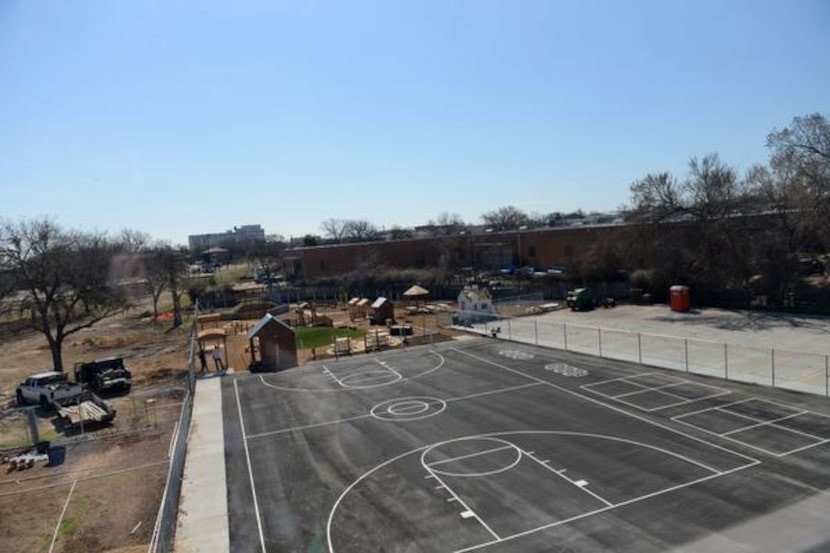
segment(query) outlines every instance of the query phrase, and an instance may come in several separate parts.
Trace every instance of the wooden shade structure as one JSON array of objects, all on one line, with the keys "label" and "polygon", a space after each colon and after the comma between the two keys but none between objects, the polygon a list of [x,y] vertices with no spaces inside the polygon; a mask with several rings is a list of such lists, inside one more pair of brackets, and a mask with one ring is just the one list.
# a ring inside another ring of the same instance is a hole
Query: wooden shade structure
[{"label": "wooden shade structure", "polygon": [[205,351],[205,344],[211,342],[217,343],[221,341],[225,367],[228,367],[227,336],[227,334],[224,328],[210,328],[201,330],[197,334],[196,339],[201,351]]},{"label": "wooden shade structure", "polygon": [[422,287],[416,284],[411,287],[404,292],[403,296],[407,298],[411,298],[415,300],[415,306],[417,307],[420,298],[424,298],[429,295],[429,291]]}]

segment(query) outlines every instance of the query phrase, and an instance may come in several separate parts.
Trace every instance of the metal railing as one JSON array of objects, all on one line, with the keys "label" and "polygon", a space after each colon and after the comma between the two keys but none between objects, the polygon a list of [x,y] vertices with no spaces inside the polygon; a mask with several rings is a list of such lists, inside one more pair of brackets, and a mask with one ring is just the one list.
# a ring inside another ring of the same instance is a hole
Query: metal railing
[{"label": "metal railing", "polygon": [[474,313],[455,313],[451,325],[469,331],[519,342],[696,374],[723,378],[732,381],[752,383],[801,392],[830,396],[830,356],[819,353],[798,352],[774,347],[767,348],[697,339],[546,321],[533,317],[512,318]]},{"label": "metal railing", "polygon": [[199,308],[197,303],[194,309],[193,321],[189,334],[189,354],[187,368],[187,390],[181,408],[180,416],[173,435],[169,452],[169,465],[166,483],[149,546],[148,553],[166,553],[171,551],[175,532],[186,455],[187,443],[191,424],[196,378],[195,367],[196,345],[196,322]]}]

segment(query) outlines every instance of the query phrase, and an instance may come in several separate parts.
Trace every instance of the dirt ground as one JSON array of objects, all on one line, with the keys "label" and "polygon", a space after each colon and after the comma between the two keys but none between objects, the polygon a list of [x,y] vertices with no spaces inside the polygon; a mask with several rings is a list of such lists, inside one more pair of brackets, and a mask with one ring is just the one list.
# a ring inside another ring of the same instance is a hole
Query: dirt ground
[{"label": "dirt ground", "polygon": [[[32,468],[16,471],[7,464],[0,464],[0,551],[48,551],[55,535],[54,552],[118,551],[145,550],[152,534],[168,470],[168,455],[173,430],[180,413],[183,397],[182,380],[187,364],[187,329],[169,330],[170,322],[154,323],[134,311],[111,317],[90,328],[68,337],[64,347],[64,367],[70,373],[75,362],[122,354],[133,375],[133,390],[129,393],[107,397],[117,411],[113,424],[100,428],[85,428],[83,433],[64,431],[52,413],[36,409],[40,439],[52,442],[52,460],[39,462]],[[13,332],[0,330],[0,345],[4,353],[4,362],[0,369],[0,451],[8,451],[25,444],[30,439],[24,414],[14,405],[15,386],[28,375],[51,367],[51,356],[43,335],[27,331]]]}]

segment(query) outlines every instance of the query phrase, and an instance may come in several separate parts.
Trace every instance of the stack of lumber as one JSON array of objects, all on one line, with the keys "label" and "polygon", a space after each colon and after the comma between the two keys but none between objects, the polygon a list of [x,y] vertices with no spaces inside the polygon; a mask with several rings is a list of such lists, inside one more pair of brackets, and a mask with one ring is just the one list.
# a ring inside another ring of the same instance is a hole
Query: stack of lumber
[{"label": "stack of lumber", "polygon": [[85,401],[77,405],[71,405],[62,407],[58,410],[60,415],[68,420],[73,424],[77,424],[82,421],[93,421],[100,422],[108,415],[105,410],[91,401]]}]

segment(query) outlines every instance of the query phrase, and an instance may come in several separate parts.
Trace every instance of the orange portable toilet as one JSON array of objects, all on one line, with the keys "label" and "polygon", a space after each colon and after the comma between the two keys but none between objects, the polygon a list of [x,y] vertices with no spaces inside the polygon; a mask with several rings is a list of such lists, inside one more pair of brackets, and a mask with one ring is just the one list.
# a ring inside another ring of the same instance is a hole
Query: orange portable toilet
[{"label": "orange portable toilet", "polygon": [[689,311],[691,307],[690,296],[690,291],[689,287],[680,285],[675,285],[670,287],[670,306],[672,311],[683,312]]}]

